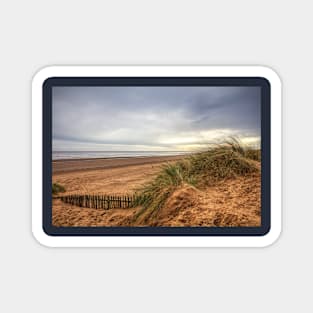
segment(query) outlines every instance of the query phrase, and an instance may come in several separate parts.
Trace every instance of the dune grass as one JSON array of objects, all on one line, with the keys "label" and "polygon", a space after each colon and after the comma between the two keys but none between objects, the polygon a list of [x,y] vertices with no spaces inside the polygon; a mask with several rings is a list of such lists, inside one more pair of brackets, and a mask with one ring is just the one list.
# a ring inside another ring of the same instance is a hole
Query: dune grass
[{"label": "dune grass", "polygon": [[156,215],[167,199],[176,189],[185,184],[191,185],[199,188],[212,185],[221,180],[235,177],[239,175],[244,175],[258,171],[259,168],[254,161],[260,161],[260,150],[245,149],[243,145],[236,138],[232,138],[223,143],[215,146],[203,152],[199,152],[174,163],[165,165],[155,179],[141,187],[136,192],[136,205],[141,205],[142,209],[136,214],[135,219],[137,219],[144,214],[145,219],[153,217]]},{"label": "dune grass", "polygon": [[259,149],[255,150],[257,149],[247,149],[245,153],[245,156],[250,159],[261,162],[261,150]]},{"label": "dune grass", "polygon": [[55,195],[61,192],[65,192],[66,191],[65,187],[57,183],[53,183],[52,186],[52,194]]}]

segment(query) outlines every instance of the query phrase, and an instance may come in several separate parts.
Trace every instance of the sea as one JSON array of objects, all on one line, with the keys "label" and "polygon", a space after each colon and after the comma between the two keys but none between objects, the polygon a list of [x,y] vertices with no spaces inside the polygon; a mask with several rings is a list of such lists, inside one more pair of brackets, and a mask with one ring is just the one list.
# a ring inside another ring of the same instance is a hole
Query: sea
[{"label": "sea", "polygon": [[189,154],[185,151],[52,151],[52,160],[75,159],[99,158],[122,158],[137,157],[160,156],[171,156]]}]

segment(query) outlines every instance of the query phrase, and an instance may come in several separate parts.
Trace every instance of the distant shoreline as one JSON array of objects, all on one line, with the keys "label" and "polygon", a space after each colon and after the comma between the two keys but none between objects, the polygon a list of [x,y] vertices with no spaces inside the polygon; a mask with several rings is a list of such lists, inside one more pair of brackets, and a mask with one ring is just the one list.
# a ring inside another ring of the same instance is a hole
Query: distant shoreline
[{"label": "distant shoreline", "polygon": [[52,159],[52,162],[58,162],[77,161],[81,161],[100,160],[105,160],[124,159],[134,159],[141,158],[139,159],[146,158],[165,158],[178,157],[182,157],[192,154],[190,153],[185,153],[187,154],[182,154],[163,156],[157,156],[159,155],[151,156],[126,156],[108,157],[100,157],[82,158],[72,158],[56,159]]},{"label": "distant shoreline", "polygon": [[185,155],[191,153],[188,151],[157,151],[159,152],[153,151],[72,151],[74,152],[68,151],[52,151],[52,160],[55,161],[62,160],[60,161],[71,160],[75,160],[96,159],[100,159],[123,158],[159,157],[176,156],[181,155]]},{"label": "distant shoreline", "polygon": [[[85,158],[73,158],[57,159],[53,159],[52,162],[59,162],[76,161],[82,161],[99,160],[103,160],[120,159],[138,158],[146,158],[151,157],[149,156],[128,156],[126,157],[103,157]],[[157,157],[159,156],[150,156],[152,157]],[[174,154],[173,156],[175,156]]]},{"label": "distant shoreline", "polygon": [[180,154],[182,155],[162,156],[144,156],[122,157],[95,158],[69,159],[62,159],[52,160],[52,171],[53,175],[57,174],[73,172],[89,171],[100,170],[109,170],[115,168],[119,168],[133,166],[139,166],[151,164],[155,164],[168,162],[178,160],[184,158],[189,154]]}]

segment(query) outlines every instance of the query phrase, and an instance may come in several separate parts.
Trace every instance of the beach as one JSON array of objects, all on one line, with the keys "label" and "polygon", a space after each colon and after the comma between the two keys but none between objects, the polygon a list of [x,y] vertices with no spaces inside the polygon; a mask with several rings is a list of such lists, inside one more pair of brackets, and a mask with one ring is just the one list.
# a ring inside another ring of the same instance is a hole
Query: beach
[{"label": "beach", "polygon": [[130,193],[136,188],[148,180],[154,177],[159,171],[162,164],[173,162],[182,158],[184,156],[155,156],[153,157],[141,157],[119,158],[83,159],[71,160],[57,160],[52,162],[53,182],[66,186],[66,193],[81,193],[121,194]]},{"label": "beach", "polygon": [[[150,222],[140,220],[134,221],[133,217],[142,207],[137,207],[125,209],[113,209],[107,210],[87,208],[82,208],[62,202],[60,199],[53,199],[52,222],[54,226],[88,226],[92,227],[107,226],[206,226],[214,227],[219,226],[260,226],[261,222],[261,179],[260,172],[222,181],[213,186],[198,189],[188,185],[183,185],[171,195],[159,213],[158,221]],[[53,182],[63,185],[67,190],[61,195],[71,194],[118,195],[131,194],[142,185],[150,181],[159,174],[162,166],[168,163],[174,163],[184,156],[158,156],[156,157],[144,157],[93,159],[61,160],[53,161]]]},{"label": "beach", "polygon": [[[107,194],[122,195],[131,193],[137,188],[157,175],[163,165],[180,159],[184,156],[156,156],[152,157],[111,158],[91,159],[63,160],[52,161],[53,183],[58,183],[66,187],[66,192],[61,195],[74,194]],[[135,213],[137,209],[130,209],[98,210],[86,208],[82,209],[62,202],[58,199],[54,199],[52,213],[54,226],[113,226],[128,224],[127,220]]]}]

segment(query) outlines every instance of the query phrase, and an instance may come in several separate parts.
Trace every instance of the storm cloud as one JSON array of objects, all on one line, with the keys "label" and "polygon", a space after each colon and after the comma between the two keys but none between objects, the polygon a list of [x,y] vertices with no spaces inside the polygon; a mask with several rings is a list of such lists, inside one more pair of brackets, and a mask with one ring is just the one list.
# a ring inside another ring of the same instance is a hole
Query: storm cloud
[{"label": "storm cloud", "polygon": [[146,150],[150,151],[173,150],[188,151],[198,149],[208,144],[218,142],[229,136],[236,136],[244,142],[258,146],[260,138],[261,119],[260,114],[261,110],[260,87],[53,87],[53,147],[54,151],[89,150],[103,150],[126,151]]}]

